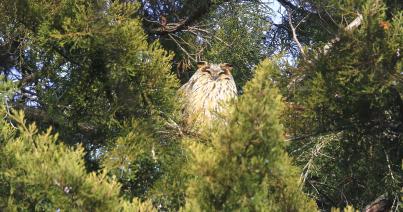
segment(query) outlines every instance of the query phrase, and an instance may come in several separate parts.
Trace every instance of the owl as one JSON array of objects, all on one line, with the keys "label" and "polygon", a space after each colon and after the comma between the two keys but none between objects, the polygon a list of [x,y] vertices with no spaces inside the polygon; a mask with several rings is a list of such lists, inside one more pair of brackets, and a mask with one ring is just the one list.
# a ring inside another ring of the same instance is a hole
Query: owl
[{"label": "owl", "polygon": [[237,98],[237,90],[235,82],[231,73],[232,65],[227,63],[217,64],[210,64],[207,62],[198,62],[197,66],[198,70],[193,75],[187,83],[182,86],[179,90],[183,96],[184,102],[182,110],[184,118],[185,124],[192,128],[196,127],[197,128],[202,125],[209,125],[214,120],[218,118],[220,113],[225,112],[226,103],[230,100]]}]

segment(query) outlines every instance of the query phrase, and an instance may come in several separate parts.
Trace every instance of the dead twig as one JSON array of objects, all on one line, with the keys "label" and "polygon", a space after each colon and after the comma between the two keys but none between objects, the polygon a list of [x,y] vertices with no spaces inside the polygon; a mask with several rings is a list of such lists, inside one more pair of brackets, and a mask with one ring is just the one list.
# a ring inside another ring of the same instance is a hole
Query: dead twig
[{"label": "dead twig", "polygon": [[177,45],[192,61],[197,62],[196,59],[191,56],[189,52],[186,51],[186,49],[184,49],[180,43],[170,34],[167,35],[177,44]]}]

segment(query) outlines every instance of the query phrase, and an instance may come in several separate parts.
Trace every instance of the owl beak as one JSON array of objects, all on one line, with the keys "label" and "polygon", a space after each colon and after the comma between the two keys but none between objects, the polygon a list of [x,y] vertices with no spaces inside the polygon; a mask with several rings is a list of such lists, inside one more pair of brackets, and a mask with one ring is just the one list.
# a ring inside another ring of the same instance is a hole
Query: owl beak
[{"label": "owl beak", "polygon": [[217,80],[219,78],[219,74],[215,73],[211,73],[213,74],[211,76],[213,80]]}]

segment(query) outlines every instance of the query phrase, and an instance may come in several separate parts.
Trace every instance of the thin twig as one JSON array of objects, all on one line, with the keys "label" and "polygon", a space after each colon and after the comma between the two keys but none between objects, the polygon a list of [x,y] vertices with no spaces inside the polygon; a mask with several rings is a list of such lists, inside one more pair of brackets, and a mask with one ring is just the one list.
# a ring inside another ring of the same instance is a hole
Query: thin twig
[{"label": "thin twig", "polygon": [[189,58],[195,62],[197,62],[195,58],[192,57],[181,45],[171,34],[168,34],[168,35],[177,45]]},{"label": "thin twig", "polygon": [[[5,120],[11,113],[10,112],[10,107],[8,103],[9,97],[7,96],[5,96],[6,113],[6,115],[4,117]],[[10,125],[14,128],[16,129],[18,128],[14,126],[12,122],[13,121],[9,121]]]},{"label": "thin twig", "polygon": [[385,157],[386,155],[387,165],[392,179],[396,182],[396,180],[393,174],[393,172],[391,168],[390,161],[389,157],[385,149],[384,148]]},{"label": "thin twig", "polygon": [[227,43],[223,40],[217,36],[213,33],[205,29],[203,29],[196,27],[188,27],[188,29],[183,31],[186,31],[191,32],[193,34],[197,36],[199,36],[201,35],[197,33],[194,31],[202,32],[210,36],[211,37],[216,39],[226,45],[227,47],[231,47],[231,45]]},{"label": "thin twig", "polygon": [[182,37],[175,34],[172,34],[172,36],[175,36],[177,38],[183,43],[190,47],[192,47],[192,45],[182,38]]},{"label": "thin twig", "polygon": [[[321,155],[325,155],[320,151],[325,147],[326,147],[328,143],[330,140],[330,138],[327,138],[323,140],[320,142],[313,147],[311,152],[311,156],[309,160],[305,165],[303,168],[303,170],[300,177],[300,184],[302,187],[305,183],[309,173],[312,168],[313,166],[314,168],[314,161],[316,158],[317,157]],[[338,136],[338,133],[335,133],[334,136]],[[333,135],[328,135],[331,136]]]},{"label": "thin twig", "polygon": [[301,21],[294,27],[297,28],[298,28],[300,24],[304,22],[307,17],[309,17],[310,14],[307,15],[303,17],[305,18],[301,19]]}]

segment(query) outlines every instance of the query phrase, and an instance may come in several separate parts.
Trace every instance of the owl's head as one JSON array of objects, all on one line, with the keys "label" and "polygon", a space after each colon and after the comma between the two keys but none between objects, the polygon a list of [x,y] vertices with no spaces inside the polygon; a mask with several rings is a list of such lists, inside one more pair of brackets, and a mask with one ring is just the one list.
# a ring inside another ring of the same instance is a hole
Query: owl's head
[{"label": "owl's head", "polygon": [[206,61],[202,61],[197,63],[198,70],[197,71],[201,74],[208,77],[212,80],[214,81],[227,80],[231,80],[232,78],[231,72],[232,68],[232,65],[227,63],[215,64],[210,64]]}]

